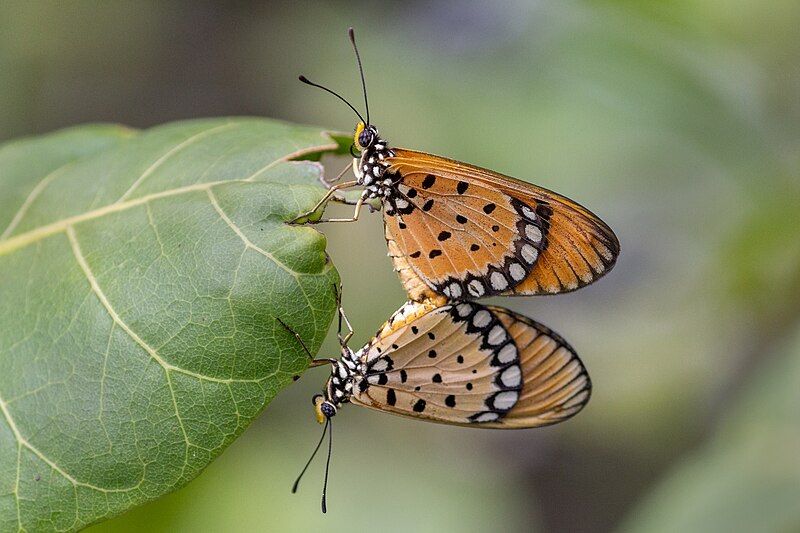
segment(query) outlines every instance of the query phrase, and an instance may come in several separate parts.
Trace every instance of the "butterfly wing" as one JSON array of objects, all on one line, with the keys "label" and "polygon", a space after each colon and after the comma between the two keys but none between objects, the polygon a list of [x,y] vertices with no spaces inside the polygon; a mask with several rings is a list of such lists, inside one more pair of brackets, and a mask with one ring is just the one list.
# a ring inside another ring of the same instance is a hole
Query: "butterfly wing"
[{"label": "butterfly wing", "polygon": [[612,268],[619,252],[619,243],[612,230],[593,213],[576,203],[551,191],[481,168],[425,153],[402,149],[394,149],[387,172],[398,180],[399,197],[388,200],[384,213],[385,231],[390,254],[404,286],[412,299],[422,300],[433,292],[452,300],[495,295],[526,295],[572,291],[593,282]]},{"label": "butterfly wing", "polygon": [[504,308],[489,306],[492,311],[506,328],[518,347],[524,383],[520,398],[513,408],[499,421],[505,428],[519,428],[541,426],[558,423],[575,415],[588,403],[591,393],[591,383],[586,369],[572,347],[560,336],[542,324]]},{"label": "butterfly wing", "polygon": [[575,414],[588,400],[589,382],[585,371],[574,353],[559,337],[532,321],[501,308],[490,308],[469,301],[438,307],[410,302],[397,312],[360,354],[369,367],[366,378],[356,386],[351,402],[395,414],[437,422],[475,427],[514,428],[534,427],[555,423]]}]

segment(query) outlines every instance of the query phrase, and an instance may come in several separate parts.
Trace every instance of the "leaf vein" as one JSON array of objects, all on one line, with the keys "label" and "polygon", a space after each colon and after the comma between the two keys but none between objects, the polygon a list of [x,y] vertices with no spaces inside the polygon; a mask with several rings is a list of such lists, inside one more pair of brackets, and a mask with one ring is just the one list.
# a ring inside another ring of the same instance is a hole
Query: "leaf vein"
[{"label": "leaf vein", "polygon": [[122,203],[159,167],[165,163],[172,156],[201,139],[219,131],[229,129],[238,125],[237,123],[231,122],[198,133],[186,139],[182,142],[176,145],[160,157],[152,164],[138,177],[124,194],[120,198],[116,203]]},{"label": "leaf vein", "polygon": [[254,244],[228,216],[224,211],[217,200],[211,189],[207,189],[206,192],[213,207],[220,217],[234,232],[242,241],[246,247],[251,249],[264,256],[272,262],[278,267],[285,271],[295,278],[299,277],[298,273],[287,266],[267,251]]},{"label": "leaf vein", "polygon": [[162,358],[159,354],[125,323],[110,303],[99,285],[97,280],[83,256],[73,227],[69,226],[66,231],[73,253],[90,285],[92,290],[105,308],[114,323],[119,327],[155,361],[167,371],[180,373],[200,380],[218,383],[258,383],[264,379],[251,379],[219,378],[205,375],[173,365]]},{"label": "leaf vein", "polygon": [[[102,492],[127,492],[136,487],[120,489],[108,489],[79,481],[61,468],[26,440],[21,434],[4,401],[0,397],[0,410],[6,420],[20,447],[24,447],[30,451],[54,470],[75,487],[79,486],[88,488]],[[17,476],[19,476],[21,467],[20,460],[18,460]]]},{"label": "leaf vein", "polygon": [[52,222],[5,240],[0,239],[0,256],[10,253],[19,248],[27,246],[51,235],[64,231],[69,227],[79,223],[100,218],[104,216],[136,207],[163,198],[199,191],[209,190],[215,186],[232,183],[250,183],[255,176],[280,163],[311,153],[334,149],[336,145],[321,145],[303,148],[279,158],[267,165],[255,174],[245,179],[228,179],[205,183],[199,183],[154,193],[120,203],[111,204],[69,217]]},{"label": "leaf vein", "polygon": [[28,210],[32,204],[39,196],[49,183],[56,177],[57,173],[69,165],[69,164],[62,166],[50,173],[39,181],[35,187],[31,191],[12,219],[9,224],[0,236],[0,240],[7,238],[19,224],[27,213]]}]

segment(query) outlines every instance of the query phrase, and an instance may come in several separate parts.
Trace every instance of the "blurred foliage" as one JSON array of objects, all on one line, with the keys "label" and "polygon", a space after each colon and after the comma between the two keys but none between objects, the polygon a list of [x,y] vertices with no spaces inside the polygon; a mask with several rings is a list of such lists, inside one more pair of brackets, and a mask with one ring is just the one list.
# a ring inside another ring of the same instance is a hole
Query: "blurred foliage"
[{"label": "blurred foliage", "polygon": [[[263,417],[196,481],[182,491],[97,528],[103,530],[195,531],[204,529],[353,530],[355,515],[365,528],[391,520],[390,530],[480,531],[502,524],[506,530],[597,532],[698,527],[706,531],[747,531],[751,521],[702,521],[705,500],[715,515],[734,511],[764,524],[760,531],[800,530],[800,520],[790,509],[800,489],[798,474],[787,465],[782,483],[770,485],[747,473],[760,465],[756,449],[777,463],[800,429],[798,418],[778,417],[771,424],[753,425],[743,413],[735,431],[724,429],[752,402],[792,386],[773,365],[796,368],[800,280],[800,81],[800,5],[795,1],[600,1],[466,3],[451,0],[436,2],[239,2],[233,3],[153,2],[5,2],[0,9],[0,138],[36,133],[79,122],[106,120],[142,127],[188,116],[258,114],[347,130],[356,120],[342,103],[295,81],[300,71],[360,104],[360,84],[344,29],[355,26],[363,56],[373,119],[390,142],[460,159],[532,181],[577,199],[608,221],[622,241],[622,254],[615,270],[601,282],[570,295],[496,301],[550,325],[573,343],[592,373],[596,391],[587,409],[569,423],[537,431],[483,432],[411,422],[353,407],[337,419],[328,516],[318,515],[321,464],[314,465],[298,496],[285,494],[318,437],[308,398],[323,385],[325,371],[311,372],[275,400]],[[356,224],[322,227],[345,285],[344,302],[357,333],[353,345],[363,342],[404,300],[387,258],[378,215],[366,215]],[[328,175],[336,175],[347,161],[327,160]],[[786,499],[776,498],[769,487],[781,487]],[[724,492],[735,479],[741,493]],[[338,353],[331,338],[323,349]]]},{"label": "blurred foliage", "polygon": [[800,486],[800,461],[796,458],[800,446],[800,386],[800,330],[776,354],[777,359],[757,374],[741,398],[723,418],[715,434],[704,447],[681,462],[632,515],[623,532],[728,531],[796,531],[800,520]]}]

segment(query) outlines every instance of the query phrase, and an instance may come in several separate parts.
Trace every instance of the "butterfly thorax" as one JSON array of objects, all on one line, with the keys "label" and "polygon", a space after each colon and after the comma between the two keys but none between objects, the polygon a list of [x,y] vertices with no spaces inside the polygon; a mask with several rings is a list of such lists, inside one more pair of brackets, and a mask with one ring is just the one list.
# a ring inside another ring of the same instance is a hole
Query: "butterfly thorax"
[{"label": "butterfly thorax", "polygon": [[361,362],[359,353],[355,353],[349,347],[343,347],[341,360],[331,360],[331,374],[323,391],[323,395],[316,397],[314,403],[317,410],[318,418],[321,422],[325,419],[335,415],[338,408],[342,403],[347,403],[353,394],[354,384],[361,382],[367,370],[366,364]]},{"label": "butterfly thorax", "polygon": [[374,126],[369,126],[362,132],[368,134],[367,144],[363,146],[359,140],[356,145],[362,150],[360,156],[354,159],[354,172],[359,185],[365,187],[365,199],[378,198],[382,199],[390,197],[394,193],[396,182],[400,179],[385,173],[390,165],[387,159],[395,155],[386,141],[379,136]]}]

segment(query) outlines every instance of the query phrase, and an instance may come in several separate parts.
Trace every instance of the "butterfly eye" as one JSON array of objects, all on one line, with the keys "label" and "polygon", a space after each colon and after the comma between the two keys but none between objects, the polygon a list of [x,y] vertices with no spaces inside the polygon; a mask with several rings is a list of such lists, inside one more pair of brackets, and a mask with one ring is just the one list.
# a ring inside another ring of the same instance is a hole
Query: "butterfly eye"
[{"label": "butterfly eye", "polygon": [[374,137],[373,127],[368,127],[363,130],[359,135],[358,140],[359,145],[364,148],[368,148],[373,143]]},{"label": "butterfly eye", "polygon": [[336,413],[336,408],[330,403],[324,400],[320,406],[320,411],[324,414],[326,418],[332,418]]}]

